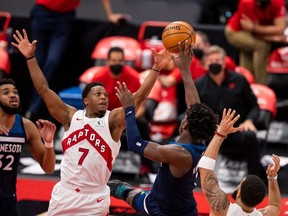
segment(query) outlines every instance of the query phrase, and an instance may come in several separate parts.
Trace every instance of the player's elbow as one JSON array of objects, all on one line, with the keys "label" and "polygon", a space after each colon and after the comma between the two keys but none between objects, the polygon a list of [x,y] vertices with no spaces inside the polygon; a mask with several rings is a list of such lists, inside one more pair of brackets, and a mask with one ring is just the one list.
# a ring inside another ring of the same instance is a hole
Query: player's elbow
[{"label": "player's elbow", "polygon": [[54,172],[54,167],[52,168],[46,169],[43,171],[47,174],[53,174]]},{"label": "player's elbow", "polygon": [[46,164],[46,166],[42,166],[43,171],[47,174],[51,174],[54,173],[55,167],[55,163],[47,166]]}]

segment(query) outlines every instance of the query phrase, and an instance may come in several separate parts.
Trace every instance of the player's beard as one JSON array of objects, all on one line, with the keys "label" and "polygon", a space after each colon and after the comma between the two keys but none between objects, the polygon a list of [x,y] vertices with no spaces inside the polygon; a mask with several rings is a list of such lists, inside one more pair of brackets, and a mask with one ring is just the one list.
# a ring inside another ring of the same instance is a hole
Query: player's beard
[{"label": "player's beard", "polygon": [[19,105],[16,107],[10,107],[6,105],[1,102],[0,103],[0,108],[6,113],[11,115],[16,114],[21,112],[21,106],[19,102]]}]

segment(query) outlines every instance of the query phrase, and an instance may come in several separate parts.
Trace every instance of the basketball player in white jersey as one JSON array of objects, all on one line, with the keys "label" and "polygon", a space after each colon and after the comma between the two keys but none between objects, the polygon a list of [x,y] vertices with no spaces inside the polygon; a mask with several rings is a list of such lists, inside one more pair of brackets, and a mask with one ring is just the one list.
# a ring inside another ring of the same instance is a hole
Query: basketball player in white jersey
[{"label": "basketball player in white jersey", "polygon": [[[210,207],[210,215],[217,216],[279,216],[281,205],[281,196],[277,180],[277,174],[280,168],[280,158],[276,155],[272,155],[273,165],[269,165],[266,170],[268,181],[268,206],[257,210],[255,207],[262,202],[266,195],[266,187],[262,180],[257,175],[248,175],[241,181],[236,190],[232,195],[236,202],[231,204],[227,196],[219,187],[216,175],[213,170],[220,147],[227,134],[235,132],[233,126],[227,127],[222,127],[226,124],[221,125],[221,122],[216,134],[213,138],[199,162],[198,167],[200,172],[201,186],[203,192]],[[224,108],[223,116],[227,115],[226,111]]]},{"label": "basketball player in white jersey", "polygon": [[[38,64],[34,54],[36,47],[36,41],[29,42],[27,34],[24,29],[21,34],[18,30],[13,36],[16,42],[11,43],[20,50],[26,59],[30,74],[35,88],[44,101],[51,115],[64,126],[65,131],[62,144],[64,155],[61,165],[61,180],[56,185],[53,190],[48,211],[48,215],[108,215],[110,202],[110,191],[107,183],[110,177],[112,169],[112,165],[119,151],[120,145],[120,138],[125,126],[125,120],[124,111],[122,107],[108,111],[108,96],[104,86],[100,83],[92,83],[87,85],[82,92],[82,99],[85,109],[79,110],[64,103],[57,94],[50,89],[46,80]],[[164,50],[157,53],[153,48],[154,63],[150,73],[142,84],[138,91],[134,93],[135,107],[137,110],[148,95],[157,79],[161,68],[167,64],[172,59],[168,51]]]}]

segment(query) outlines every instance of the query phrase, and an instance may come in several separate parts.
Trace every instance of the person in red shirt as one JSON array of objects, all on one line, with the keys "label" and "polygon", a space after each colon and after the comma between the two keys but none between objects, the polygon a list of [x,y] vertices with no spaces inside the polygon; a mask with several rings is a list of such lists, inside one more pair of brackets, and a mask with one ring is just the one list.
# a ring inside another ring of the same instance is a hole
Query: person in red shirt
[{"label": "person in red shirt", "polygon": [[[196,31],[196,42],[194,46],[193,53],[194,51],[194,58],[193,58],[191,63],[190,68],[191,75],[194,81],[200,77],[206,74],[207,72],[204,66],[203,59],[204,53],[211,45],[209,41],[208,37],[206,33],[201,31]],[[177,83],[181,83],[182,79],[180,72],[177,67],[176,69],[167,76],[163,75],[160,75],[160,80],[163,86],[168,87],[175,85]],[[232,58],[226,55],[225,59],[226,69],[228,70],[235,71],[236,64]]]},{"label": "person in red shirt", "polygon": [[[37,39],[37,49],[35,54],[49,84],[53,84],[51,82],[56,74],[60,73],[59,66],[68,43],[70,34],[72,31],[76,15],[76,8],[80,5],[80,0],[36,0],[30,14],[31,25],[32,39]],[[38,118],[43,102],[35,90],[33,90],[29,105],[25,117],[33,120]],[[113,23],[118,23],[121,19],[125,19],[125,15],[116,13],[113,13],[110,3],[110,0],[100,0],[105,11],[108,20]]]},{"label": "person in red shirt", "polygon": [[7,49],[7,42],[3,40],[0,40],[0,79],[5,78],[7,78],[10,73],[11,67],[11,65],[8,52]]},{"label": "person in red shirt", "polygon": [[284,33],[286,25],[285,19],[286,15],[285,0],[240,0],[237,9],[230,19],[229,19],[225,29],[225,34],[228,42],[240,50],[240,65],[246,68],[254,74],[257,83],[263,84],[267,84],[266,67],[271,46],[271,42],[281,42],[285,40]]},{"label": "person in red shirt", "polygon": [[[121,107],[121,104],[116,94],[115,86],[117,86],[117,82],[124,82],[128,85],[131,92],[133,93],[139,89],[140,85],[140,79],[139,74],[136,70],[129,66],[125,64],[125,58],[123,49],[119,47],[113,47],[108,51],[106,63],[108,65],[102,67],[99,71],[99,68],[91,80],[91,82],[101,82],[105,87],[108,94],[109,102],[108,109],[111,110],[118,107]],[[90,73],[87,71],[92,71],[99,67],[98,65],[87,70],[85,73]]]}]

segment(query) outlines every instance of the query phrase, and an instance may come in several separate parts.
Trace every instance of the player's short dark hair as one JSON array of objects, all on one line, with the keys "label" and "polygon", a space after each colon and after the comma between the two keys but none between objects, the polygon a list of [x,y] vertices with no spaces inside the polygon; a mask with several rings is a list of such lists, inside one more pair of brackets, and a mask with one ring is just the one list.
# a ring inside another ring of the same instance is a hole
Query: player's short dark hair
[{"label": "player's short dark hair", "polygon": [[3,78],[5,79],[0,79],[0,86],[7,84],[12,84],[16,89],[16,85],[15,81],[10,78]]},{"label": "player's short dark hair", "polygon": [[111,47],[108,52],[107,57],[109,60],[112,52],[121,52],[124,57],[124,50],[122,48],[118,47]]},{"label": "player's short dark hair", "polygon": [[263,201],[267,193],[267,191],[266,187],[264,183],[258,176],[254,175],[251,174],[246,177],[241,184],[240,191],[241,189],[240,193],[241,199],[244,204],[250,207],[254,207]]},{"label": "player's short dark hair", "polygon": [[84,106],[84,98],[86,98],[92,87],[93,88],[95,86],[101,86],[105,88],[103,84],[100,82],[94,82],[87,84],[84,88],[82,92],[82,102]]},{"label": "player's short dark hair", "polygon": [[210,108],[205,104],[201,103],[197,103],[192,105],[187,109],[186,116],[188,125],[188,129],[190,134],[194,139],[206,141],[210,141],[215,133],[215,132],[217,128],[217,124],[219,119],[217,115],[215,115],[211,108]]}]

